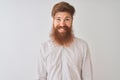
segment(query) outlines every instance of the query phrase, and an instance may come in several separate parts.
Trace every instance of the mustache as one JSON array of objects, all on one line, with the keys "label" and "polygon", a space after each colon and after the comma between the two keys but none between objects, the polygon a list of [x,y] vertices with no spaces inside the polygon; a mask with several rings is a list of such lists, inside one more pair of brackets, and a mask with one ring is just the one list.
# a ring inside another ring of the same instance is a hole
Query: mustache
[{"label": "mustache", "polygon": [[61,29],[61,28],[65,30],[69,29],[69,27],[67,26],[58,26],[55,28],[60,29]]}]

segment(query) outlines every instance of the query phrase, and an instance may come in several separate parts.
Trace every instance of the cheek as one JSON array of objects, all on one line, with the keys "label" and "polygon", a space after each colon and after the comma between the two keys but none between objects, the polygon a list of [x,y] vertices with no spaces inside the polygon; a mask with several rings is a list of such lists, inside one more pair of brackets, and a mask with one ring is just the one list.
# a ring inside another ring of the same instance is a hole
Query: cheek
[{"label": "cheek", "polygon": [[58,25],[54,20],[53,25],[56,29],[57,24]]},{"label": "cheek", "polygon": [[73,24],[70,23],[66,24],[66,26],[71,27],[72,25]]},{"label": "cheek", "polygon": [[72,21],[68,22],[66,22],[66,26],[71,27],[72,25]]},{"label": "cheek", "polygon": [[53,24],[53,27],[56,28],[58,26],[55,24]]}]

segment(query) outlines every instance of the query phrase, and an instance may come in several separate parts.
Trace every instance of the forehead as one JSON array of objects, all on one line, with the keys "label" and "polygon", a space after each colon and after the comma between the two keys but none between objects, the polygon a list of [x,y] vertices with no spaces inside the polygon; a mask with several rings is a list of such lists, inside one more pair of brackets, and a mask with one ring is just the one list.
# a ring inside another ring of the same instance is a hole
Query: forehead
[{"label": "forehead", "polygon": [[54,17],[57,18],[72,18],[70,14],[67,12],[57,12]]}]

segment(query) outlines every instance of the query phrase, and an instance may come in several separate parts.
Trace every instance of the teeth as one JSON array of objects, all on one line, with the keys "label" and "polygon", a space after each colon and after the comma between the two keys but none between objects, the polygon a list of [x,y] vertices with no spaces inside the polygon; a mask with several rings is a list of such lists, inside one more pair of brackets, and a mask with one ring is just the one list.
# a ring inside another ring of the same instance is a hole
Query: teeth
[{"label": "teeth", "polygon": [[59,30],[63,30],[65,29],[61,29]]},{"label": "teeth", "polygon": [[64,28],[60,28],[60,29],[64,29],[65,30]]},{"label": "teeth", "polygon": [[64,28],[60,28],[59,31],[61,32],[65,32],[65,29]]}]

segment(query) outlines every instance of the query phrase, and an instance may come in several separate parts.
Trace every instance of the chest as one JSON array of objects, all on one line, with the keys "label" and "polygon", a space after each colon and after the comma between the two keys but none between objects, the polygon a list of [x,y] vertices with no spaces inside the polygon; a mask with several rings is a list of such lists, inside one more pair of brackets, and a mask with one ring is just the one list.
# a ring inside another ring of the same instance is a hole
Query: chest
[{"label": "chest", "polygon": [[47,60],[47,64],[50,66],[54,66],[58,65],[56,66],[60,65],[58,66],[63,65],[73,65],[78,66],[82,64],[82,62],[83,54],[84,54],[81,48],[76,48],[78,47],[72,48],[67,48],[61,47],[57,47],[55,48],[51,48],[48,52]]}]

